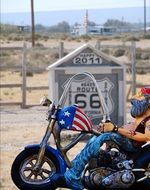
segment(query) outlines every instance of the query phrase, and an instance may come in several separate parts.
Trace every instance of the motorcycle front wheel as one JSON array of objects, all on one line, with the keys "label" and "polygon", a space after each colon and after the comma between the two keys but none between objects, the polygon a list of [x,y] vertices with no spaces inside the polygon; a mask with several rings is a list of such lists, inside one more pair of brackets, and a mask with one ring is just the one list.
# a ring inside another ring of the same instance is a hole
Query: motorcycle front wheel
[{"label": "motorcycle front wheel", "polygon": [[34,168],[37,158],[39,150],[39,147],[35,147],[33,148],[25,149],[17,156],[12,165],[11,172],[11,176],[14,183],[19,189],[24,190],[53,190],[54,188],[51,182],[51,176],[55,173],[59,173],[60,171],[60,167],[59,165],[56,157],[48,151],[46,149],[44,157],[42,161],[42,166],[37,170]]}]

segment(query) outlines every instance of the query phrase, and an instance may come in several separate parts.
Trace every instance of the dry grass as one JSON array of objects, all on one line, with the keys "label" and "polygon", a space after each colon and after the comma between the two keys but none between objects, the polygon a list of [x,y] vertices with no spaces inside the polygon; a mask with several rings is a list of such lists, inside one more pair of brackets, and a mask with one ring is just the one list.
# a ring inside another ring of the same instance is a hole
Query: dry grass
[{"label": "dry grass", "polygon": [[[11,99],[11,102],[20,102],[22,97],[21,94],[21,88],[2,88],[0,94],[1,94],[0,98],[2,102],[10,102]],[[20,76],[20,72],[2,71],[1,70],[0,76],[2,85],[3,84],[21,84],[22,80],[22,77]],[[27,85],[28,87],[35,86],[48,86],[48,72],[45,72],[40,74],[36,73],[32,75],[34,76],[28,77],[27,78]],[[31,90],[27,92],[27,104],[38,104],[40,99],[43,95],[48,95],[48,90],[43,90],[31,91]]]}]

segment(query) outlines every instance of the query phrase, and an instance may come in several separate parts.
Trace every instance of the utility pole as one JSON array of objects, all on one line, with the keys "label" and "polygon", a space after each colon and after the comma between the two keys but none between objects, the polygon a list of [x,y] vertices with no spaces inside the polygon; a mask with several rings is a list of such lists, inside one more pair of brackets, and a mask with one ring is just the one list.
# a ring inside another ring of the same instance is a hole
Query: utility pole
[{"label": "utility pole", "polygon": [[31,15],[32,29],[32,47],[34,47],[35,43],[35,30],[34,17],[34,0],[31,0]]},{"label": "utility pole", "polygon": [[146,35],[146,0],[144,0],[144,32]]}]

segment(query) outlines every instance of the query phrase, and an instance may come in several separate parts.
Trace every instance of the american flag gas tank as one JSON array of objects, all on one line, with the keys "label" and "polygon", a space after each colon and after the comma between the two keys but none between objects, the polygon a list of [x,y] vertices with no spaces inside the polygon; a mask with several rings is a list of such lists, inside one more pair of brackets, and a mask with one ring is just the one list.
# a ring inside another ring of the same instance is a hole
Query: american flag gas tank
[{"label": "american flag gas tank", "polygon": [[62,128],[60,129],[65,129],[77,131],[86,131],[88,132],[92,130],[92,124],[90,120],[84,112],[84,111],[77,106],[75,105],[71,105],[73,106],[64,107],[64,108],[59,110],[57,114],[57,119],[58,125]]}]

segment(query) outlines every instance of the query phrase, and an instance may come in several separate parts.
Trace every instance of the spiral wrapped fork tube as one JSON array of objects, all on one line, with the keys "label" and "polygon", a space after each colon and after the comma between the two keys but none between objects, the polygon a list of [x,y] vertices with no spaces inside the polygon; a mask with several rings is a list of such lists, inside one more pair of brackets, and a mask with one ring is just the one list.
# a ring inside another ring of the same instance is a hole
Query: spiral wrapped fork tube
[{"label": "spiral wrapped fork tube", "polygon": [[41,146],[39,151],[37,160],[35,165],[34,170],[37,170],[41,167],[43,158],[44,156],[47,144],[49,138],[53,129],[53,127],[55,123],[55,119],[51,119],[50,123],[49,124],[48,128],[44,137],[43,138],[42,143],[41,141]]}]

